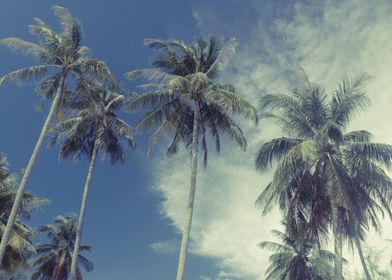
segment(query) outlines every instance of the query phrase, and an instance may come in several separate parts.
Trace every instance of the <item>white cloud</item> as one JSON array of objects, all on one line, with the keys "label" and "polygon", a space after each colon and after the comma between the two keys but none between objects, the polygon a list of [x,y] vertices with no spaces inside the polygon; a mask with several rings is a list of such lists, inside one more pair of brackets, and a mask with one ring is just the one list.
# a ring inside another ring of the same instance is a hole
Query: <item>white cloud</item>
[{"label": "white cloud", "polygon": [[179,240],[168,240],[164,241],[161,241],[149,244],[149,246],[155,253],[160,254],[165,254],[170,253],[177,252],[179,248],[178,241]]},{"label": "white cloud", "polygon": [[[367,89],[374,103],[366,113],[357,117],[351,129],[367,129],[376,135],[376,141],[392,143],[392,133],[390,127],[390,107],[392,103],[392,51],[392,37],[388,35],[392,27],[392,5],[390,1],[378,1],[352,0],[350,1],[313,1],[309,4],[298,4],[284,9],[292,11],[290,15],[250,22],[248,30],[244,30],[239,50],[232,63],[233,68],[223,78],[234,84],[238,90],[256,104],[262,93],[268,92],[272,93],[286,91],[288,87],[293,85],[294,78],[293,70],[296,65],[301,65],[308,73],[311,80],[317,82],[331,90],[345,77],[360,72],[366,71],[375,77]],[[226,273],[200,279],[264,279],[264,273],[268,263],[269,252],[259,249],[257,245],[262,240],[271,239],[270,230],[279,226],[280,215],[276,212],[262,218],[254,205],[254,201],[269,179],[269,175],[259,175],[253,167],[254,155],[261,142],[279,135],[277,129],[262,121],[258,129],[248,123],[244,126],[250,149],[245,153],[231,144],[223,147],[221,155],[211,153],[207,171],[200,168],[194,218],[191,249],[192,253],[217,259],[217,267]],[[154,189],[163,195],[162,214],[170,219],[174,226],[179,230],[183,220],[182,212],[184,208],[189,186],[189,161],[186,152],[171,159],[163,158],[156,163]],[[226,24],[224,32],[235,31],[234,27],[230,28],[229,14],[222,15],[218,11],[211,11],[204,6],[194,12],[199,28],[210,33],[220,29],[221,24]],[[392,238],[392,224],[386,221],[383,238]],[[248,1],[253,8],[262,10],[263,4],[259,1]],[[372,235],[371,242],[378,245],[381,239],[376,235]],[[224,33],[225,37],[231,37],[232,33]],[[247,21],[244,14],[241,20]]]}]

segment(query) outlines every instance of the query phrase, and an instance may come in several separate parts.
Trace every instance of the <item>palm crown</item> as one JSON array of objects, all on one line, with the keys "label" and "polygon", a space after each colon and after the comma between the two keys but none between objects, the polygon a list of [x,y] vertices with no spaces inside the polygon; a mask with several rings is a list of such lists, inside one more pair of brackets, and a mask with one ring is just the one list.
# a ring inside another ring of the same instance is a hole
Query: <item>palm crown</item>
[{"label": "palm crown", "polygon": [[190,147],[192,138],[194,117],[196,110],[198,111],[198,124],[196,132],[204,154],[205,164],[207,160],[207,147],[206,136],[208,132],[214,139],[217,151],[220,151],[220,134],[227,135],[245,149],[246,141],[241,129],[231,117],[231,113],[238,114],[257,121],[257,116],[255,108],[237,94],[232,86],[215,82],[214,79],[227,62],[228,56],[234,52],[236,41],[232,40],[226,45],[222,46],[222,42],[219,38],[212,36],[205,40],[200,38],[193,44],[189,46],[178,40],[146,39],[145,44],[150,47],[157,49],[159,53],[153,61],[153,65],[159,68],[137,70],[125,74],[129,78],[134,78],[141,75],[145,76],[150,83],[143,85],[151,90],[141,95],[137,95],[128,102],[128,109],[132,111],[151,106],[152,110],[146,113],[136,126],[136,130],[143,130],[153,127],[157,127],[151,138],[149,150],[164,136],[171,134],[175,135],[168,149],[169,154],[177,152],[180,142]]},{"label": "palm crown", "polygon": [[[53,6],[54,13],[58,18],[62,28],[62,32],[56,32],[40,18],[34,18],[36,24],[28,26],[31,34],[36,36],[40,39],[37,44],[14,37],[1,39],[0,44],[4,45],[15,52],[30,56],[37,60],[40,64],[35,66],[24,68],[10,73],[2,77],[0,83],[15,81],[19,83],[34,79],[41,80],[36,88],[39,93],[46,98],[52,98],[60,87],[65,87],[64,79],[70,74],[77,80],[93,75],[97,78],[107,81],[116,82],[116,80],[103,61],[90,58],[90,49],[81,44],[82,38],[82,31],[80,23],[73,17],[67,9],[59,6]],[[53,73],[49,71],[52,68],[59,70]]]},{"label": "palm crown", "polygon": [[110,159],[112,163],[125,160],[124,153],[121,143],[122,139],[131,147],[135,147],[136,144],[132,129],[127,123],[118,117],[117,112],[124,103],[125,97],[121,94],[111,91],[103,86],[90,84],[84,84],[84,87],[77,88],[86,93],[82,94],[72,94],[78,98],[73,100],[73,109],[77,108],[76,113],[68,118],[60,121],[52,128],[53,136],[50,140],[49,145],[53,145],[65,138],[60,150],[60,157],[65,158],[71,156],[78,158],[84,154],[89,158],[91,157],[95,144],[98,150],[102,150]]},{"label": "palm crown", "polygon": [[[319,280],[330,280],[334,279],[332,273],[332,264],[335,257],[334,254],[326,250],[323,250],[316,248],[307,228],[307,224],[301,223],[297,229],[289,234],[276,230],[272,230],[271,232],[277,239],[278,237],[280,243],[269,241],[260,242],[260,248],[268,249],[274,252],[270,257],[270,265],[267,269],[266,274],[266,280],[294,280],[301,279],[306,280],[310,279]],[[287,226],[284,222],[283,226]]]},{"label": "palm crown", "polygon": [[[49,243],[38,245],[36,250],[38,255],[33,260],[31,264],[34,270],[31,279],[34,280],[47,280],[51,279],[58,280],[67,280],[69,275],[71,264],[71,256],[74,244],[76,233],[77,217],[73,213],[66,216],[56,216],[53,224],[46,225],[39,228],[39,231],[47,236]],[[82,265],[87,271],[91,271],[94,266],[87,258],[80,254],[78,256],[78,263]],[[80,246],[80,251],[90,251],[90,246]],[[82,275],[78,266],[77,273],[77,280],[82,280]]]}]

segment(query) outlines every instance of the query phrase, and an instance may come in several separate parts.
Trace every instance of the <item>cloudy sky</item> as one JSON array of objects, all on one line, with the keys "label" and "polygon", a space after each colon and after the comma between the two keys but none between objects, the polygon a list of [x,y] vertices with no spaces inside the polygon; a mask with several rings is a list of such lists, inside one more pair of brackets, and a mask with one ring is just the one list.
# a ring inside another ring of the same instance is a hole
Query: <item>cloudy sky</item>
[{"label": "cloudy sky", "polygon": [[[264,93],[285,92],[296,85],[296,69],[300,66],[306,70],[311,80],[320,84],[331,93],[342,79],[365,71],[374,77],[367,87],[372,104],[368,111],[357,116],[349,129],[367,129],[375,135],[376,141],[391,143],[390,106],[392,102],[392,51],[392,16],[392,2],[388,0],[310,1],[203,0],[199,1],[132,1],[53,1],[3,0],[0,12],[0,37],[15,36],[30,39],[26,27],[36,15],[54,24],[50,6],[56,3],[68,7],[82,22],[86,36],[85,44],[92,48],[96,57],[104,59],[118,76],[129,70],[147,66],[150,53],[141,43],[145,37],[178,38],[190,43],[194,37],[216,33],[228,39],[235,36],[239,43],[236,53],[222,77],[223,81],[233,83],[237,90],[255,104]],[[94,178],[83,240],[94,247],[90,256],[96,265],[95,271],[86,275],[85,279],[173,279],[175,275],[178,245],[189,181],[189,160],[186,152],[172,158],[165,157],[161,148],[148,159],[144,153],[147,136],[139,136],[139,152],[129,152],[127,164],[112,167],[105,163],[99,164]],[[261,121],[258,127],[250,123],[243,123],[249,146],[245,153],[228,141],[219,154],[211,153],[207,170],[200,169],[192,233],[191,256],[188,260],[186,278],[190,280],[261,280],[268,264],[269,252],[259,249],[257,245],[260,241],[271,240],[270,229],[279,228],[280,215],[275,211],[263,218],[253,203],[269,179],[270,174],[259,174],[253,169],[255,153],[262,142],[280,135],[280,131],[267,121]],[[53,202],[36,214],[32,221],[34,225],[48,223],[54,215],[78,211],[87,162],[58,162],[56,149],[43,150],[28,189],[39,195],[49,197]],[[2,122],[0,150],[7,153],[15,170],[25,165],[45,115],[34,111],[33,106],[37,99],[30,86],[21,87],[7,86],[0,89],[0,103],[6,104],[0,112]],[[0,74],[33,63],[28,59],[17,57],[2,48]],[[392,238],[392,225],[386,221],[382,236],[372,233],[368,243],[383,248],[382,238]],[[124,80],[124,88],[131,90],[134,85]],[[135,116],[123,115],[131,123],[135,123]],[[349,252],[346,257],[350,260],[353,254]]]}]

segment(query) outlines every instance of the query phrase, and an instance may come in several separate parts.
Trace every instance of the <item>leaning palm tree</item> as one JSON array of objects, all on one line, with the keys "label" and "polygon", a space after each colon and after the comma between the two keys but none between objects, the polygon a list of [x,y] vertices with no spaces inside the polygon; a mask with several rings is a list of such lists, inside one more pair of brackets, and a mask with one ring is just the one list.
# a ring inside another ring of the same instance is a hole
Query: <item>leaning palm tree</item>
[{"label": "leaning palm tree", "polygon": [[126,76],[131,79],[143,75],[149,82],[142,87],[147,87],[147,92],[136,96],[129,101],[128,106],[129,111],[151,108],[142,118],[137,125],[136,129],[140,131],[153,127],[157,127],[152,136],[148,151],[165,135],[172,133],[173,137],[168,150],[169,154],[176,153],[181,143],[191,149],[191,181],[184,223],[177,275],[177,280],[182,280],[184,276],[186,257],[191,228],[194,206],[199,149],[204,152],[204,162],[206,166],[208,157],[207,140],[207,132],[214,138],[217,151],[219,151],[221,135],[227,135],[241,147],[246,149],[246,140],[239,125],[232,119],[231,114],[237,114],[257,121],[256,109],[236,93],[233,86],[216,82],[217,76],[227,62],[228,56],[234,53],[236,43],[234,39],[224,46],[219,38],[212,36],[206,40],[201,38],[196,40],[192,45],[187,45],[181,41],[177,40],[145,39],[145,45],[159,50],[152,64],[157,68],[137,70],[127,73]]},{"label": "leaning palm tree", "polygon": [[391,191],[391,180],[387,175],[383,168],[392,166],[392,145],[371,143],[371,134],[365,130],[343,133],[355,113],[366,108],[368,101],[363,89],[368,77],[360,74],[356,79],[345,81],[341,84],[330,100],[320,87],[309,83],[301,89],[295,90],[290,94],[266,95],[262,99],[263,116],[277,121],[288,135],[263,144],[257,154],[256,165],[258,170],[263,171],[276,161],[278,162],[273,179],[258,198],[257,203],[263,206],[265,215],[276,201],[281,209],[287,216],[288,228],[296,227],[298,214],[305,215],[310,224],[310,230],[321,242],[328,234],[328,226],[332,223],[335,245],[335,279],[342,279],[342,256],[343,236],[354,241],[361,257],[362,264],[367,275],[366,265],[363,259],[359,239],[363,239],[369,226],[380,227],[377,217],[381,210],[390,213]]},{"label": "leaning palm tree", "polygon": [[127,123],[119,118],[117,114],[125,99],[123,95],[113,92],[102,86],[88,84],[79,90],[88,91],[83,95],[75,95],[85,97],[74,102],[74,106],[81,107],[76,114],[56,124],[53,128],[53,137],[50,142],[50,146],[56,144],[63,138],[65,139],[61,147],[60,158],[66,158],[72,156],[76,158],[86,155],[90,162],[84,189],[79,217],[74,250],[72,258],[71,271],[71,280],[76,279],[76,265],[81,239],[87,200],[93,171],[97,156],[100,151],[104,152],[110,159],[112,164],[119,162],[123,162],[125,159],[124,152],[120,140],[124,140],[133,149],[136,145],[132,129]]},{"label": "leaning palm tree", "polygon": [[[67,214],[69,215],[55,217],[53,224],[46,225],[39,228],[40,232],[46,235],[50,243],[41,244],[36,247],[37,255],[31,262],[33,269],[31,280],[67,280],[70,274],[72,254],[75,244],[77,221],[77,216],[74,214]],[[94,267],[91,261],[82,255],[78,253],[76,280],[83,280],[79,264],[83,266],[87,272],[92,271]],[[90,246],[82,245],[80,247],[80,251],[89,251],[91,250]]]},{"label": "leaning palm tree", "polygon": [[[22,206],[19,210],[15,225],[11,233],[11,238],[6,248],[5,254],[2,263],[3,270],[7,274],[13,273],[19,270],[25,270],[28,266],[28,261],[27,259],[35,250],[32,244],[34,230],[20,220],[23,219],[29,219],[33,210],[42,205],[47,201],[44,199],[35,197],[30,193],[24,193],[22,200]],[[7,220],[10,214],[11,208],[17,192],[17,185],[21,176],[23,175],[23,169],[13,173],[9,173],[8,168],[9,164],[5,155],[0,154],[0,237],[2,238]]]},{"label": "leaning palm tree", "polygon": [[270,265],[267,269],[266,274],[266,280],[295,280],[299,279],[304,280],[334,280],[333,269],[333,262],[335,258],[334,254],[326,250],[321,249],[316,246],[312,236],[309,233],[306,223],[301,223],[296,229],[290,233],[286,233],[276,230],[271,231],[273,235],[279,239],[280,243],[268,241],[261,242],[260,247],[264,249],[268,249],[274,252],[270,257]]},{"label": "leaning palm tree", "polygon": [[31,80],[40,80],[36,90],[46,98],[53,99],[51,107],[25,171],[14,203],[12,209],[3,238],[0,244],[0,264],[4,256],[5,249],[9,241],[18,210],[20,206],[23,194],[25,188],[50,124],[55,114],[60,112],[61,107],[61,103],[66,92],[67,80],[70,76],[76,79],[76,81],[86,75],[94,75],[98,78],[108,80],[115,81],[104,62],[89,58],[89,49],[81,45],[82,35],[81,26],[77,20],[73,18],[67,9],[55,5],[53,9],[61,24],[63,29],[61,33],[54,32],[45,22],[35,17],[36,25],[29,26],[30,33],[40,38],[38,45],[18,38],[6,38],[0,40],[0,44],[5,46],[18,53],[31,56],[39,61],[39,65],[17,70],[6,75],[0,79],[0,84],[13,81],[19,83]]}]

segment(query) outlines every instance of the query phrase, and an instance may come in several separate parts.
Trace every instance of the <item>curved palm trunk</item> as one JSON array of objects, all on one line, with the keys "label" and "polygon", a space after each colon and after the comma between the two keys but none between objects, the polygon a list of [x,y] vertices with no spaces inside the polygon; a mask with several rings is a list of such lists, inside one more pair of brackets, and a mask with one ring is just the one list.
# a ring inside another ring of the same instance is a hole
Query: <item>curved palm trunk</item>
[{"label": "curved palm trunk", "polygon": [[70,275],[70,280],[77,280],[77,263],[79,252],[79,248],[80,246],[83,227],[85,214],[86,210],[86,206],[89,190],[90,184],[95,163],[98,150],[98,145],[96,140],[90,161],[86,180],[82,199],[80,212],[78,222],[75,242],[72,257]]},{"label": "curved palm trunk", "polygon": [[335,256],[334,269],[335,280],[342,280],[343,278],[343,266],[342,247],[343,245],[342,240],[342,236],[340,232],[339,231],[339,225],[338,206],[334,203],[332,203],[332,217],[334,240],[334,252]]},{"label": "curved palm trunk", "polygon": [[67,75],[65,71],[62,76],[54,99],[48,115],[46,119],[29,161],[23,176],[15,198],[7,223],[3,236],[1,237],[0,250],[0,264],[2,263],[7,246],[10,239],[13,228],[22,199],[24,192],[26,186],[35,163],[43,143],[48,130],[50,124],[56,112],[61,99],[62,95],[64,91],[65,82]]},{"label": "curved palm trunk", "polygon": [[361,262],[364,272],[365,276],[367,280],[371,280],[370,274],[366,264],[362,249],[360,241],[357,235],[355,237],[355,241],[356,245],[360,258]]},{"label": "curved palm trunk", "polygon": [[185,266],[188,246],[190,235],[193,213],[195,196],[196,188],[197,166],[198,162],[198,132],[200,109],[197,103],[195,109],[194,115],[193,130],[192,142],[191,167],[191,184],[189,192],[187,208],[185,214],[185,220],[183,232],[178,265],[177,276],[176,280],[183,280],[184,276]]}]

